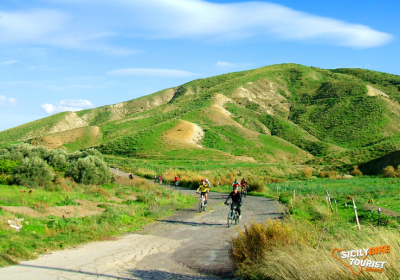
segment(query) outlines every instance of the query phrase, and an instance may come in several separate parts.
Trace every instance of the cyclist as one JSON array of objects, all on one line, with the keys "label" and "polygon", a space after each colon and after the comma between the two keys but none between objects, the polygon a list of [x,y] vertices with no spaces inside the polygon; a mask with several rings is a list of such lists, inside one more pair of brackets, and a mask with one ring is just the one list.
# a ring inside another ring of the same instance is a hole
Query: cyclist
[{"label": "cyclist", "polygon": [[205,206],[207,205],[207,201],[208,195],[209,187],[206,183],[206,181],[202,179],[201,184],[197,190],[196,191],[197,194],[200,190],[201,191],[201,195],[204,195],[205,197]]},{"label": "cyclist", "polygon": [[242,197],[240,192],[238,192],[238,187],[234,185],[233,190],[228,196],[226,199],[225,203],[226,205],[230,197],[231,198],[232,198],[231,210],[233,210],[235,203],[237,206],[237,211],[239,215],[239,220],[241,220],[241,213]]},{"label": "cyclist", "polygon": [[154,183],[158,182],[157,181],[157,175],[155,173],[154,178]]},{"label": "cyclist", "polygon": [[238,189],[240,185],[237,179],[234,179],[236,180],[232,183],[232,187],[237,187]]},{"label": "cyclist", "polygon": [[241,191],[243,194],[246,187],[247,181],[246,182],[245,178],[242,178],[240,185],[241,185]]},{"label": "cyclist", "polygon": [[176,175],[174,179],[175,185],[176,186],[178,186],[179,177],[177,176]]}]

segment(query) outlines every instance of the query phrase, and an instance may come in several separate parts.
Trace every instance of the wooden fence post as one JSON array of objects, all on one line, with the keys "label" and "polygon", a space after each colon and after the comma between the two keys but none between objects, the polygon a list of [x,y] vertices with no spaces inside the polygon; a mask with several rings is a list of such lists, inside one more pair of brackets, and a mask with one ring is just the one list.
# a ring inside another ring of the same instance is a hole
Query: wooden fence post
[{"label": "wooden fence post", "polygon": [[331,212],[333,213],[334,212],[333,209],[331,202],[331,200],[328,192],[326,189],[326,193],[328,202],[328,208],[330,205]]},{"label": "wooden fence post", "polygon": [[356,204],[355,203],[354,198],[352,198],[354,208],[357,224],[358,228],[361,232],[361,229],[358,217]]}]

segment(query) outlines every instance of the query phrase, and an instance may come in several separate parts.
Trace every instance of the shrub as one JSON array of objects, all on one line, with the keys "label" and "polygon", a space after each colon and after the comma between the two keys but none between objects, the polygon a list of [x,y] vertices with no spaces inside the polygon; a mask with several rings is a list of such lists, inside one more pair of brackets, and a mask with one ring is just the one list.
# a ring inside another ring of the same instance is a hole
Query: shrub
[{"label": "shrub", "polygon": [[10,185],[14,183],[14,179],[13,176],[5,174],[0,174],[0,184],[5,185]]},{"label": "shrub", "polygon": [[45,161],[35,155],[34,157],[30,158],[28,157],[23,160],[19,166],[15,168],[14,175],[15,179],[18,184],[29,186],[45,186],[51,181],[53,177],[51,169],[48,166]]},{"label": "shrub", "polygon": [[19,163],[18,161],[14,161],[7,159],[0,159],[0,174],[12,174],[15,168],[16,167],[17,167]]},{"label": "shrub", "polygon": [[353,166],[353,172],[352,170],[350,174],[354,176],[360,176],[364,174],[359,170],[357,165]]},{"label": "shrub", "polygon": [[89,149],[87,149],[83,151],[82,150],[81,157],[93,156],[97,157],[101,159],[103,159],[103,155],[98,150],[91,148]]},{"label": "shrub", "polygon": [[303,171],[303,176],[306,178],[311,179],[312,177],[312,169],[310,168],[304,168]]},{"label": "shrub", "polygon": [[56,150],[50,157],[49,160],[49,164],[59,171],[64,170],[67,168],[68,164],[67,159],[64,152],[60,150]]},{"label": "shrub", "polygon": [[272,250],[272,248],[296,243],[296,240],[293,235],[293,227],[288,223],[277,220],[267,220],[267,223],[250,222],[250,226],[244,225],[246,231],[238,230],[240,234],[236,237],[232,237],[232,247],[230,250],[230,256],[232,263],[239,267],[245,265],[249,265],[257,263],[263,260],[265,250]]},{"label": "shrub", "polygon": [[76,152],[73,152],[67,155],[68,162],[69,160],[70,162],[78,159],[82,157],[82,152],[78,151],[74,151]]},{"label": "shrub", "polygon": [[383,177],[391,178],[395,178],[400,177],[400,166],[396,167],[398,168],[396,169],[392,166],[388,166],[384,169],[383,173]]},{"label": "shrub", "polygon": [[66,176],[72,177],[76,182],[86,184],[97,184],[97,185],[106,183],[111,180],[111,173],[109,172],[109,168],[107,164],[99,158],[94,156],[89,156],[84,158],[80,158],[77,160],[72,162],[66,172]]},{"label": "shrub", "polygon": [[330,171],[323,171],[319,172],[318,176],[322,178],[324,178],[337,179],[338,173],[336,171],[332,170]]}]

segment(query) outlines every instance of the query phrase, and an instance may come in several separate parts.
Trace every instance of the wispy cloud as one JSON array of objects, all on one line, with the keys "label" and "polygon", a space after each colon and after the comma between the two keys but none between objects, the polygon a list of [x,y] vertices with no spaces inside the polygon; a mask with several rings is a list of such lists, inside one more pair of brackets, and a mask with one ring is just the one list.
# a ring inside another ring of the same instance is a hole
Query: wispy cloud
[{"label": "wispy cloud", "polygon": [[231,67],[235,67],[238,65],[235,63],[226,62],[218,61],[216,64],[216,66],[222,67],[233,68]]},{"label": "wispy cloud", "polygon": [[[153,34],[162,37],[190,37],[199,36],[232,39],[273,35],[278,38],[288,40],[297,40],[329,43],[330,44],[354,47],[374,47],[386,44],[394,37],[390,34],[378,31],[364,25],[350,23],[330,18],[317,16],[295,10],[281,5],[264,2],[250,2],[226,4],[219,4],[198,0],[148,0],[144,1],[134,0],[132,6],[138,6],[140,13],[139,17],[153,30]],[[130,1],[124,0],[125,4]]]},{"label": "wispy cloud", "polygon": [[110,71],[106,74],[116,76],[129,76],[150,77],[171,78],[175,78],[192,77],[198,75],[198,74],[190,72],[180,70],[168,69],[157,69],[137,68],[127,68],[123,69],[118,69]]},{"label": "wispy cloud", "polygon": [[0,106],[15,106],[17,102],[17,100],[16,99],[11,97],[7,97],[3,95],[0,95]]},{"label": "wispy cloud", "polygon": [[18,62],[17,60],[6,60],[8,61],[4,61],[0,62],[0,65],[10,65],[14,64]]},{"label": "wispy cloud", "polygon": [[90,101],[83,99],[71,99],[69,100],[62,100],[57,104],[52,104],[48,103],[44,104],[41,105],[42,110],[49,114],[52,114],[67,111],[78,111],[89,108],[93,108],[94,106]]},{"label": "wispy cloud", "polygon": [[[290,40],[362,48],[375,47],[385,45],[394,38],[391,34],[376,30],[369,26],[301,12],[282,5],[258,1],[225,4],[208,2],[203,0],[106,0],[102,1],[84,0],[79,1],[63,0],[50,0],[57,9],[40,9],[25,11],[0,11],[0,43],[25,43],[29,45],[35,44],[39,47],[53,46],[75,49],[101,52],[117,55],[130,55],[138,53],[131,45],[135,38],[143,37],[157,39],[164,39],[185,38],[193,40],[241,40],[255,37],[267,40],[273,39]],[[124,40],[123,47],[112,44],[119,39]]]},{"label": "wispy cloud", "polygon": [[25,11],[0,11],[0,43],[25,44],[30,45],[58,47],[107,53],[118,56],[122,56],[135,54],[138,52],[127,47],[119,47],[111,46],[105,42],[116,34],[106,26],[98,24],[98,19],[99,15],[91,17],[76,16],[63,11],[48,9],[36,9]]},{"label": "wispy cloud", "polygon": [[33,65],[26,67],[31,70],[35,70],[50,71],[55,71],[58,69],[44,65]]}]

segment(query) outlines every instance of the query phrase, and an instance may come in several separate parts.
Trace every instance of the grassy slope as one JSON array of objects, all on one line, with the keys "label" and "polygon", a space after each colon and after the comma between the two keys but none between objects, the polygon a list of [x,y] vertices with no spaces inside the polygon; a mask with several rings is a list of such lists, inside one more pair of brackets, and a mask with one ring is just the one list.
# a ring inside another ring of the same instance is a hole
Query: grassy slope
[{"label": "grassy slope", "polygon": [[[225,161],[233,159],[227,155],[252,157],[257,160],[270,162],[273,157],[277,162],[290,159],[299,162],[309,159],[309,152],[316,157],[311,163],[318,163],[350,164],[364,162],[393,151],[399,146],[400,140],[396,136],[400,130],[399,86],[399,76],[360,69],[346,69],[326,70],[294,64],[280,64],[247,71],[237,72],[193,81],[177,87],[171,100],[152,107],[149,104],[164,96],[167,90],[123,103],[123,114],[115,120],[111,120],[115,110],[112,105],[76,113],[91,124],[99,126],[103,136],[101,150],[108,155],[149,157],[162,159],[166,157],[187,158],[208,158],[213,156]],[[199,124],[206,130],[205,138],[201,144],[206,148],[202,150],[174,147],[165,144],[161,135],[176,124],[179,118]],[[225,106],[232,114],[232,119],[242,126],[263,135],[255,138],[247,137],[237,126],[216,124],[204,113],[212,104],[216,93],[230,97],[233,101]],[[10,142],[24,139],[32,131],[39,132],[39,128],[47,128],[62,118],[62,113],[0,133],[0,142]],[[266,85],[273,82],[280,101],[257,98],[253,101],[235,94],[235,89],[244,88],[253,93],[269,91]],[[390,95],[390,102],[381,97],[367,96],[367,85],[371,85]],[[79,149],[80,143],[66,145],[68,148]],[[268,136],[261,126],[266,126],[274,137]],[[272,111],[272,115],[266,112],[267,106]]]}]

